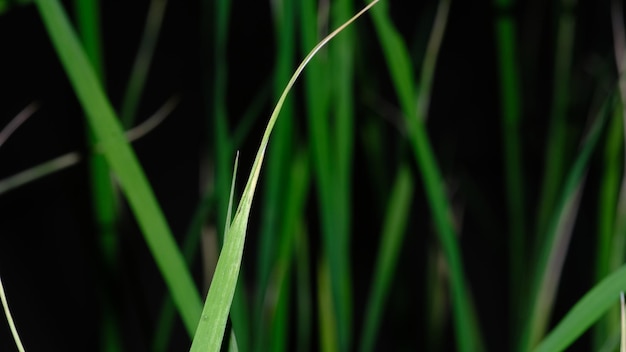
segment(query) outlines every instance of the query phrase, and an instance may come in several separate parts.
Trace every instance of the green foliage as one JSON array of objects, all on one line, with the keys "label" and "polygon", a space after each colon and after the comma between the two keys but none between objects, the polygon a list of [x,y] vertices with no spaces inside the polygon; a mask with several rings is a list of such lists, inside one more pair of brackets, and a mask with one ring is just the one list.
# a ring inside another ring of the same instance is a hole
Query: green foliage
[{"label": "green foliage", "polygon": [[[168,32],[168,1],[151,0],[129,75],[117,114],[104,87],[107,54],[98,1],[75,1],[75,31],[59,0],[36,0],[35,5],[86,118],[91,149],[91,195],[98,238],[98,253],[110,278],[119,275],[120,235],[114,230],[124,215],[110,174],[116,179],[167,287],[156,319],[144,324],[154,351],[172,350],[179,317],[191,341],[191,351],[283,351],[420,350],[482,351],[495,348],[523,352],[553,352],[567,349],[593,326],[592,350],[612,350],[620,334],[617,310],[620,292],[626,289],[626,185],[624,171],[624,101],[626,94],[622,13],[616,1],[611,10],[619,86],[613,89],[613,59],[580,57],[586,41],[577,31],[579,1],[561,0],[539,34],[523,26],[515,8],[527,6],[510,0],[494,0],[488,50],[468,53],[465,47],[445,46],[456,7],[473,6],[445,0],[424,4],[414,34],[402,17],[406,4],[383,0],[358,24],[346,30],[360,4],[352,1],[279,0],[268,2],[273,35],[264,46],[274,64],[270,71],[258,74],[264,82],[239,81],[233,61],[232,44],[242,28],[234,1],[202,1],[200,15],[202,100],[207,138],[199,168],[204,171],[198,202],[180,249],[124,131],[132,126],[159,54],[160,35]],[[480,101],[458,109],[471,123],[432,120],[433,104],[442,112],[483,83],[459,81],[456,76],[470,53],[495,64],[484,80],[496,86],[492,103],[498,119],[480,124],[489,112],[480,110]],[[116,296],[105,294],[114,284],[104,279],[100,299],[92,308],[103,313],[100,323],[101,350],[125,350]],[[70,153],[0,181],[0,195],[79,162],[79,153]],[[278,100],[265,129],[245,186],[236,187],[240,149],[245,160],[271,97]],[[581,292],[567,290],[563,281],[583,258],[593,275],[578,278]],[[0,15],[9,17],[30,1],[0,1]],[[193,278],[199,256],[203,258],[206,299]],[[463,128],[499,124],[490,137]],[[474,168],[463,158],[473,153],[488,166]],[[530,45],[523,40],[544,34],[549,45]],[[240,84],[258,87],[252,99],[239,92]],[[578,303],[557,309],[561,297]],[[0,282],[5,312],[13,325]],[[492,149],[500,159],[495,163],[486,149]],[[579,122],[582,109],[589,116],[586,123]],[[215,232],[214,243],[201,234]],[[505,306],[491,307],[494,296]],[[323,46],[345,29],[327,49]],[[0,132],[3,144],[11,132]],[[544,88],[547,71],[552,86]],[[584,244],[582,250],[572,246],[577,240]],[[294,62],[308,52],[297,69]],[[592,85],[581,76],[594,76]],[[302,74],[302,87],[294,86]],[[210,253],[220,256],[212,263]]]}]

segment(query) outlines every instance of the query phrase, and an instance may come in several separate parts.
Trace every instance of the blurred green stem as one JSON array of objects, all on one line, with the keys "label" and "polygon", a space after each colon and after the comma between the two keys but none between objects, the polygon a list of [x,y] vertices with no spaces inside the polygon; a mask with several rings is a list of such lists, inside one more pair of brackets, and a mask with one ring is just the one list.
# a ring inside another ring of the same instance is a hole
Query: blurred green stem
[{"label": "blurred green stem", "polygon": [[525,272],[526,244],[524,238],[526,234],[526,222],[524,204],[524,178],[521,152],[523,148],[521,144],[520,131],[522,113],[519,68],[517,50],[517,31],[512,14],[513,0],[495,0],[497,16],[495,26],[498,63],[499,63],[500,93],[501,100],[500,105],[502,118],[503,154],[507,194],[509,226],[508,230],[509,286],[509,300],[511,328],[512,336],[517,332],[521,323],[519,310],[520,302],[527,279]]},{"label": "blurred green stem", "polygon": [[[544,173],[540,195],[535,233],[539,234],[546,233],[547,227],[555,208],[558,196],[561,190],[566,166],[570,159],[571,153],[567,150],[568,144],[568,132],[567,121],[569,102],[571,68],[575,34],[575,25],[574,8],[577,0],[561,0],[554,57],[554,71],[552,93],[552,102],[547,142],[546,158],[544,162]],[[542,239],[538,239],[541,244]]]},{"label": "blurred green stem", "polygon": [[[117,275],[117,261],[119,242],[117,231],[117,191],[111,179],[108,165],[101,153],[93,152],[89,159],[91,175],[92,203],[99,241],[100,256],[103,261],[104,286],[99,289],[101,297],[101,312],[103,316],[100,334],[100,345],[102,351],[119,351],[123,350],[120,329],[120,322],[118,308],[113,304],[117,291],[115,283]],[[97,75],[101,85],[105,86],[101,35],[100,30],[100,5],[99,0],[76,0],[75,3],[79,33],[86,53]],[[93,149],[96,143],[93,131],[87,130],[88,138]]]}]

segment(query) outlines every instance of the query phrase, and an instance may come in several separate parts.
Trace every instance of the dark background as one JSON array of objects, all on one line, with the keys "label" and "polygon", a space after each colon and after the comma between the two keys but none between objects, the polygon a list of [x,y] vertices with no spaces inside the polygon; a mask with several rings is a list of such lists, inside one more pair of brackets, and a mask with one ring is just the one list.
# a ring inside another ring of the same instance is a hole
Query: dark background
[{"label": "dark background", "polygon": [[[483,195],[491,223],[487,225],[472,220],[477,207],[467,205],[462,242],[467,274],[478,306],[484,336],[490,350],[504,350],[506,343],[506,291],[494,288],[506,286],[506,247],[501,142],[493,25],[496,12],[489,1],[454,1],[437,69],[428,129],[444,175],[464,188]],[[90,202],[87,167],[84,162],[0,196],[0,271],[19,332],[28,350],[97,350],[99,313],[97,308],[98,260]],[[141,121],[173,95],[181,96],[181,104],[163,124],[133,145],[173,231],[179,237],[185,232],[199,197],[199,159],[207,150],[209,136],[203,78],[213,63],[201,47],[208,39],[200,2],[170,0],[138,115]],[[39,101],[41,109],[0,148],[0,180],[32,166],[73,150],[85,151],[85,126],[80,106],[53,49],[34,5],[15,6],[0,16],[0,127],[32,101]],[[521,60],[535,72],[523,77],[525,99],[522,132],[530,205],[539,191],[551,90],[556,3],[537,0],[521,2],[510,10],[520,26]],[[229,42],[229,108],[234,124],[256,92],[272,72],[274,47],[270,9],[267,1],[233,1]],[[165,287],[130,214],[125,212],[122,233],[123,282],[135,289],[122,298],[125,337],[130,351],[148,350],[150,318],[154,319]],[[574,97],[569,121],[575,129],[585,124],[599,65],[614,72],[608,1],[580,1],[574,9],[577,18],[577,35],[573,68]],[[115,108],[119,107],[147,13],[148,1],[119,2],[107,1],[102,3],[106,89]],[[590,245],[595,242],[584,233],[595,224],[585,221],[585,214],[594,214],[593,199],[587,207],[583,198],[581,221],[575,231],[554,316],[561,317],[591,284]],[[406,321],[403,331],[383,329],[380,337],[410,341],[423,338],[419,319],[421,294],[415,282],[396,282],[388,308],[390,316]],[[411,50],[419,56],[420,33],[429,25],[435,2],[390,1],[392,13]],[[355,232],[372,241],[362,241],[354,251],[353,267],[366,274],[355,275],[355,288],[368,288],[376,235],[370,230],[382,221],[382,216],[356,206],[354,210]],[[359,23],[359,41],[373,54],[357,64],[378,72],[386,80],[384,62],[368,16]],[[429,240],[410,239],[399,262],[403,277],[423,277],[420,267]],[[262,117],[241,152],[240,171],[248,173],[265,121]],[[0,351],[15,349],[4,319],[0,319]],[[357,150],[354,173],[368,173],[368,157]],[[184,351],[189,342],[180,326],[173,345]],[[421,188],[414,204],[417,214],[428,214]],[[355,187],[355,204],[361,204],[359,190],[367,190],[369,180],[360,178]],[[478,236],[484,226],[501,229],[502,236]],[[594,178],[592,173],[587,197],[594,197]],[[414,226],[429,227],[423,219],[414,219]],[[390,87],[387,99],[396,101]],[[470,199],[465,190],[456,196]],[[587,350],[584,339],[578,348]],[[398,133],[389,125],[390,136]],[[250,232],[254,233],[254,214]]]}]

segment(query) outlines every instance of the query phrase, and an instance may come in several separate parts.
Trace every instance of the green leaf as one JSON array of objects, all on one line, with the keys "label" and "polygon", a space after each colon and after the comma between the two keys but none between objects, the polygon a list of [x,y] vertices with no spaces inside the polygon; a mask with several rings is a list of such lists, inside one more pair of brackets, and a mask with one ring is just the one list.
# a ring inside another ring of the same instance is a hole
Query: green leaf
[{"label": "green leaf", "polygon": [[181,314],[182,320],[188,332],[192,334],[197,324],[201,311],[201,301],[200,296],[153,192],[139,163],[126,138],[119,122],[81,46],[64,10],[58,0],[38,0],[37,6],[56,51],[82,106],[86,113],[87,120],[110,167],[116,176],[141,229],[148,246]]},{"label": "green leaf", "polygon": [[583,297],[567,314],[545,339],[534,349],[534,352],[552,352],[563,351],[607,311],[612,306],[619,303],[619,296],[621,291],[626,290],[626,265],[625,265],[603,280],[587,293]]},{"label": "green leaf", "polygon": [[260,146],[258,150],[240,202],[234,218],[230,226],[228,235],[224,237],[224,242],[202,313],[191,347],[191,352],[208,351],[219,351],[223,340],[226,322],[234,294],[243,256],[243,249],[250,211],[261,168],[271,133],[282,107],[289,92],[308,63],[319,50],[335,36],[378,1],[375,0],[349,20],[322,40],[319,44],[315,46],[298,67],[285,88],[276,105],[265,130]]}]

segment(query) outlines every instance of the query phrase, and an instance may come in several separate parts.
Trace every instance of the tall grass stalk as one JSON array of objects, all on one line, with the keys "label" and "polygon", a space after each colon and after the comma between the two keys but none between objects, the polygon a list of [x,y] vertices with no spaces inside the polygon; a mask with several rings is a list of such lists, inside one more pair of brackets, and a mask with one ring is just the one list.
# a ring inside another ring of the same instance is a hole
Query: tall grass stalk
[{"label": "tall grass stalk", "polygon": [[[103,155],[96,152],[89,156],[92,194],[92,204],[99,241],[99,247],[103,270],[101,272],[104,284],[99,288],[101,303],[100,312],[103,316],[100,336],[101,351],[122,351],[119,313],[113,303],[118,290],[114,278],[118,277],[117,266],[117,261],[119,242],[117,227],[118,222],[117,218],[118,208],[116,196],[117,191],[111,177],[109,168]],[[99,0],[75,1],[78,24],[77,27],[86,53],[101,84],[104,88],[104,64],[102,43],[100,29],[100,5]],[[90,145],[94,149],[98,142],[92,131],[88,129],[87,134]]]},{"label": "tall grass stalk", "polygon": [[527,235],[524,194],[524,169],[522,163],[522,149],[520,131],[522,114],[520,72],[518,62],[517,27],[511,12],[515,2],[511,0],[498,0],[494,2],[498,14],[496,18],[495,29],[499,71],[502,124],[503,159],[505,166],[506,191],[508,204],[508,226],[509,288],[509,299],[511,330],[513,337],[520,326],[519,311],[523,289],[526,282],[525,268],[526,248],[527,244],[523,237]]},{"label": "tall grass stalk", "polygon": [[[229,186],[232,178],[230,164],[233,158],[234,148],[228,121],[229,114],[227,109],[228,73],[227,45],[229,29],[231,5],[231,1],[218,1],[212,2],[206,1],[204,12],[206,16],[205,21],[211,24],[213,28],[208,28],[208,32],[213,34],[213,49],[205,48],[205,52],[212,53],[214,66],[210,76],[206,77],[206,82],[212,82],[211,89],[213,93],[208,101],[211,105],[207,108],[210,113],[210,132],[213,138],[212,154],[214,158],[214,189],[216,193],[217,204],[216,211],[216,226],[218,230],[218,240],[221,246],[224,239],[223,229],[227,226],[226,218],[229,198]],[[239,348],[244,351],[248,351],[250,346],[249,339],[250,335],[249,314],[243,295],[245,290],[242,286],[236,291],[231,313],[234,330],[237,336],[237,343]],[[244,283],[239,281],[239,287]]]},{"label": "tall grass stalk", "polygon": [[382,324],[382,311],[397,264],[400,250],[406,230],[406,224],[408,219],[414,186],[408,166],[403,165],[398,172],[390,195],[384,223],[380,238],[381,242],[375,265],[375,269],[365,315],[361,332],[360,351],[374,351],[377,332]]},{"label": "tall grass stalk", "polygon": [[571,142],[571,136],[567,135],[567,120],[569,105],[571,70],[574,44],[576,19],[573,10],[577,2],[576,0],[560,0],[559,5],[559,16],[555,42],[553,87],[552,88],[552,99],[548,132],[543,181],[540,194],[535,232],[539,234],[545,233],[562,188],[559,186],[562,184],[566,168],[571,159],[571,155],[567,152]]},{"label": "tall grass stalk", "polygon": [[544,339],[535,347],[531,350],[534,352],[550,352],[563,351],[605,313],[612,306],[619,301],[617,299],[626,286],[626,265],[623,265],[596,285],[583,296]]},{"label": "tall grass stalk", "polygon": [[121,105],[120,116],[122,124],[125,128],[130,128],[134,123],[141,96],[143,91],[154,53],[158,39],[168,1],[166,0],[152,0],[150,3],[142,37],[135,60],[132,67],[131,72]]},{"label": "tall grass stalk", "polygon": [[[263,215],[259,240],[257,272],[257,294],[255,300],[255,328],[254,345],[256,351],[267,350],[268,346],[264,339],[271,336],[266,329],[273,327],[266,321],[276,313],[277,306],[271,306],[266,295],[269,291],[277,291],[281,287],[269,282],[272,269],[276,264],[276,258],[279,244],[283,241],[281,237],[282,229],[289,218],[283,215],[289,210],[285,202],[290,190],[284,188],[288,178],[288,169],[293,157],[291,150],[294,142],[294,108],[293,99],[287,99],[283,107],[281,119],[276,124],[271,144],[268,149],[267,162],[263,202]],[[295,24],[297,12],[297,3],[290,1],[279,1],[272,4],[272,11],[274,19],[276,43],[277,41],[276,64],[274,71],[274,95],[279,98],[285,84],[289,79],[294,67],[293,59],[296,49],[296,37]]]},{"label": "tall grass stalk", "polygon": [[[626,100],[626,80],[624,74],[626,67],[626,31],[624,27],[623,10],[621,1],[611,1],[611,20],[613,36],[613,47],[616,67],[618,75],[618,83],[620,98],[613,112],[609,126],[606,140],[604,157],[605,161],[603,180],[601,187],[598,211],[598,238],[596,256],[596,281],[600,281],[619,266],[624,260],[624,245],[626,241],[626,174],[620,168],[620,159],[624,149],[624,119],[626,115],[624,104]],[[619,333],[619,327],[616,321],[619,314],[617,309],[611,309],[606,317],[596,324],[593,337],[595,349],[603,345],[607,339]],[[626,164],[622,162],[622,169]]]},{"label": "tall grass stalk", "polygon": [[1,278],[0,279],[0,301],[3,307],[4,313],[9,324],[10,329],[14,340],[19,352],[24,352],[25,350],[21,341],[21,339],[17,331],[17,329],[11,313],[9,308],[8,301]]},{"label": "tall grass stalk", "polygon": [[581,192],[592,153],[599,139],[612,104],[613,99],[607,98],[592,125],[582,144],[577,158],[568,174],[548,227],[548,231],[544,234],[540,252],[536,258],[530,297],[528,315],[519,346],[519,351],[527,351],[536,345],[544,334],[552,311],[553,304],[568,246]]},{"label": "tall grass stalk", "polygon": [[279,231],[280,235],[280,243],[277,253],[276,262],[272,271],[271,283],[267,288],[265,299],[266,306],[275,307],[269,315],[273,333],[268,345],[268,350],[275,351],[282,351],[287,350],[288,337],[293,333],[289,323],[290,303],[289,299],[292,288],[291,282],[293,267],[292,263],[295,259],[296,251],[296,238],[302,229],[298,227],[306,202],[309,186],[309,174],[308,157],[306,153],[301,151],[295,157],[290,169],[286,195],[283,225]]},{"label": "tall grass stalk", "polygon": [[464,272],[459,245],[450,214],[441,176],[426,131],[415,102],[416,98],[416,90],[412,81],[413,73],[409,58],[408,52],[403,41],[389,18],[387,6],[380,6],[372,12],[376,30],[378,35],[397,96],[408,127],[408,137],[418,166],[422,174],[422,180],[438,237],[443,249],[450,273],[452,293],[452,302],[457,349],[461,351],[477,351],[481,345],[478,325],[472,312],[472,304]]},{"label": "tall grass stalk", "polygon": [[226,322],[234,294],[241,263],[245,238],[252,202],[271,133],[274,127],[287,95],[306,66],[316,53],[327,43],[356,19],[376,4],[377,0],[371,3],[327,36],[315,46],[298,67],[281,95],[271,115],[258,150],[238,207],[235,216],[224,237],[224,242],[202,313],[192,344],[191,351],[220,351]]},{"label": "tall grass stalk", "polygon": [[[342,94],[331,75],[338,74],[331,66],[333,52],[323,52],[323,57],[311,63],[305,75],[305,105],[307,109],[309,140],[318,199],[318,207],[321,217],[321,232],[325,258],[328,266],[321,266],[319,270],[329,270],[318,274],[319,279],[329,279],[330,283],[328,287],[330,291],[320,290],[320,293],[331,295],[330,300],[319,298],[325,305],[320,305],[320,318],[329,326],[335,326],[337,330],[332,332],[327,328],[321,329],[326,344],[333,344],[342,351],[350,349],[351,339],[351,286],[348,243],[349,239],[349,212],[346,208],[345,197],[349,195],[349,189],[339,188],[346,185],[343,173],[349,172],[349,167],[338,166],[340,155],[348,152],[345,145],[346,141],[338,138],[345,138],[346,115],[341,116],[335,115],[342,103],[331,99],[336,94]],[[318,9],[314,0],[300,2],[302,47],[305,51],[319,40],[320,33],[326,31],[327,21],[325,3],[321,3]],[[332,134],[330,115],[334,117],[336,134]],[[328,341],[337,338],[334,342]]]},{"label": "tall grass stalk", "polygon": [[182,256],[137,159],[124,137],[121,126],[96,76],[60,3],[54,0],[43,0],[36,3],[44,23],[62,64],[85,112],[89,124],[95,135],[110,168],[117,176],[121,189],[127,198],[149,247],[181,314],[183,322],[188,332],[193,332],[200,316],[201,308],[200,297]]}]

